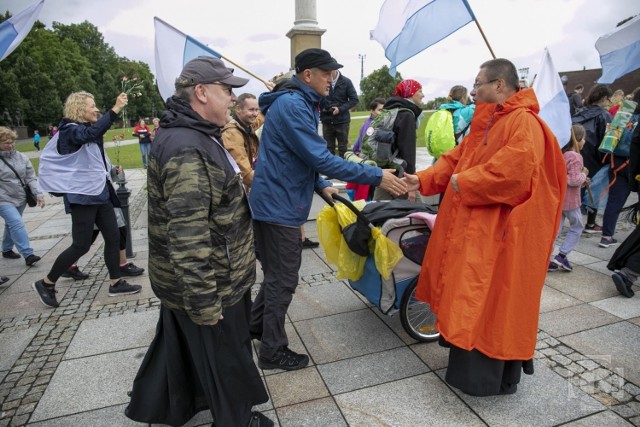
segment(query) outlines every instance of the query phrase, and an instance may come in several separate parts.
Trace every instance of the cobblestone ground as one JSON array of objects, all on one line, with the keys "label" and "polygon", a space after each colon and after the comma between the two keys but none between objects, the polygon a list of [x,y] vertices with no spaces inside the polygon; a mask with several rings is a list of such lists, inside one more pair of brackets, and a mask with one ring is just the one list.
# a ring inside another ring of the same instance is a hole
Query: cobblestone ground
[{"label": "cobblestone ground", "polygon": [[634,425],[640,425],[640,387],[626,380],[621,376],[623,373],[611,368],[608,358],[583,355],[544,332],[539,331],[535,358],[569,381],[567,392],[571,394],[574,387],[579,389],[588,394],[604,405],[609,407],[619,415]]},{"label": "cobblestone ground", "polygon": [[[84,271],[90,274],[90,279],[82,281],[73,281],[69,289],[57,310],[48,311],[40,315],[34,315],[4,319],[0,323],[0,332],[34,328],[39,328],[34,338],[11,368],[0,384],[0,403],[2,407],[0,415],[0,426],[21,426],[26,424],[44,393],[56,369],[60,363],[82,320],[159,309],[159,299],[153,298],[110,304],[92,307],[93,302],[107,274],[107,270],[103,260],[102,248],[99,248],[88,262]],[[146,192],[142,191],[129,201],[131,224],[140,214],[145,204]]]}]

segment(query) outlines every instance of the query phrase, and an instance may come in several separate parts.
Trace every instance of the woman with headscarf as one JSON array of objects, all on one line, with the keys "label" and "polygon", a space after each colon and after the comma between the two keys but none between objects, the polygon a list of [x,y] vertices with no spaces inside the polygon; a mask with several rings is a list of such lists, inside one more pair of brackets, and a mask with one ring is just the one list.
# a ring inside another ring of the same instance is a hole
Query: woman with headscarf
[{"label": "woman with headscarf", "polygon": [[[393,131],[395,135],[395,143],[398,150],[398,157],[406,161],[405,171],[410,174],[415,174],[416,158],[416,134],[422,112],[420,105],[424,96],[422,92],[422,85],[414,80],[408,79],[400,82],[396,87],[394,95],[387,100],[383,108],[388,109],[400,108],[393,126]],[[394,198],[390,193],[379,187],[377,187],[374,194],[374,200],[390,200]],[[409,194],[398,197],[414,201],[416,197],[415,192],[410,192]]]}]

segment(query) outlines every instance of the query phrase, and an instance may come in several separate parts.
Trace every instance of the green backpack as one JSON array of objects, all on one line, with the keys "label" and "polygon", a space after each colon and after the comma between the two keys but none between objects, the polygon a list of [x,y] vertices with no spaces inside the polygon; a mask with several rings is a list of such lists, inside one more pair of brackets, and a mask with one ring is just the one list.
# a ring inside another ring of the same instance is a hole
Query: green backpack
[{"label": "green backpack", "polygon": [[367,160],[374,160],[379,167],[388,168],[393,168],[397,170],[402,170],[406,165],[406,161],[397,157],[398,149],[395,141],[396,137],[393,128],[398,112],[403,111],[408,111],[415,115],[411,109],[399,108],[383,109],[377,117],[372,121],[363,138],[361,154]]},{"label": "green backpack", "polygon": [[425,127],[425,141],[428,152],[436,159],[446,152],[454,148],[456,144],[456,140],[454,132],[452,114],[449,110],[443,109],[437,111],[431,115]]}]

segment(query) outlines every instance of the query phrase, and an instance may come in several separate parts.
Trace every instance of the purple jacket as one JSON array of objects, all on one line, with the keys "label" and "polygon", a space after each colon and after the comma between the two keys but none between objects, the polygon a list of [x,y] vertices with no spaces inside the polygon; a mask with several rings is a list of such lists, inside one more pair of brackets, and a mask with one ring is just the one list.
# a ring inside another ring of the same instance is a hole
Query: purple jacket
[{"label": "purple jacket", "polygon": [[353,146],[352,151],[357,154],[361,151],[362,147],[363,138],[365,134],[365,133],[373,119],[373,115],[369,115],[371,116],[365,121],[360,129],[358,138],[357,139]]}]

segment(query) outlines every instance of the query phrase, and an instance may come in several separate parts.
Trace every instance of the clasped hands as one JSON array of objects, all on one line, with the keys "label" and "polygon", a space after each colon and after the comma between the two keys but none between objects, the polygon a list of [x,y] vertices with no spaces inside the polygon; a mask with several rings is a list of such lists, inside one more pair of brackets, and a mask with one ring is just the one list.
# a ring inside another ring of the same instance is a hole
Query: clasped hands
[{"label": "clasped hands", "polygon": [[[402,180],[406,186],[406,190],[411,193],[419,191],[420,187],[420,183],[419,178],[415,175],[404,173]],[[453,174],[450,179],[451,184],[453,188],[457,192],[459,192],[459,187],[457,181],[457,174]]]}]

